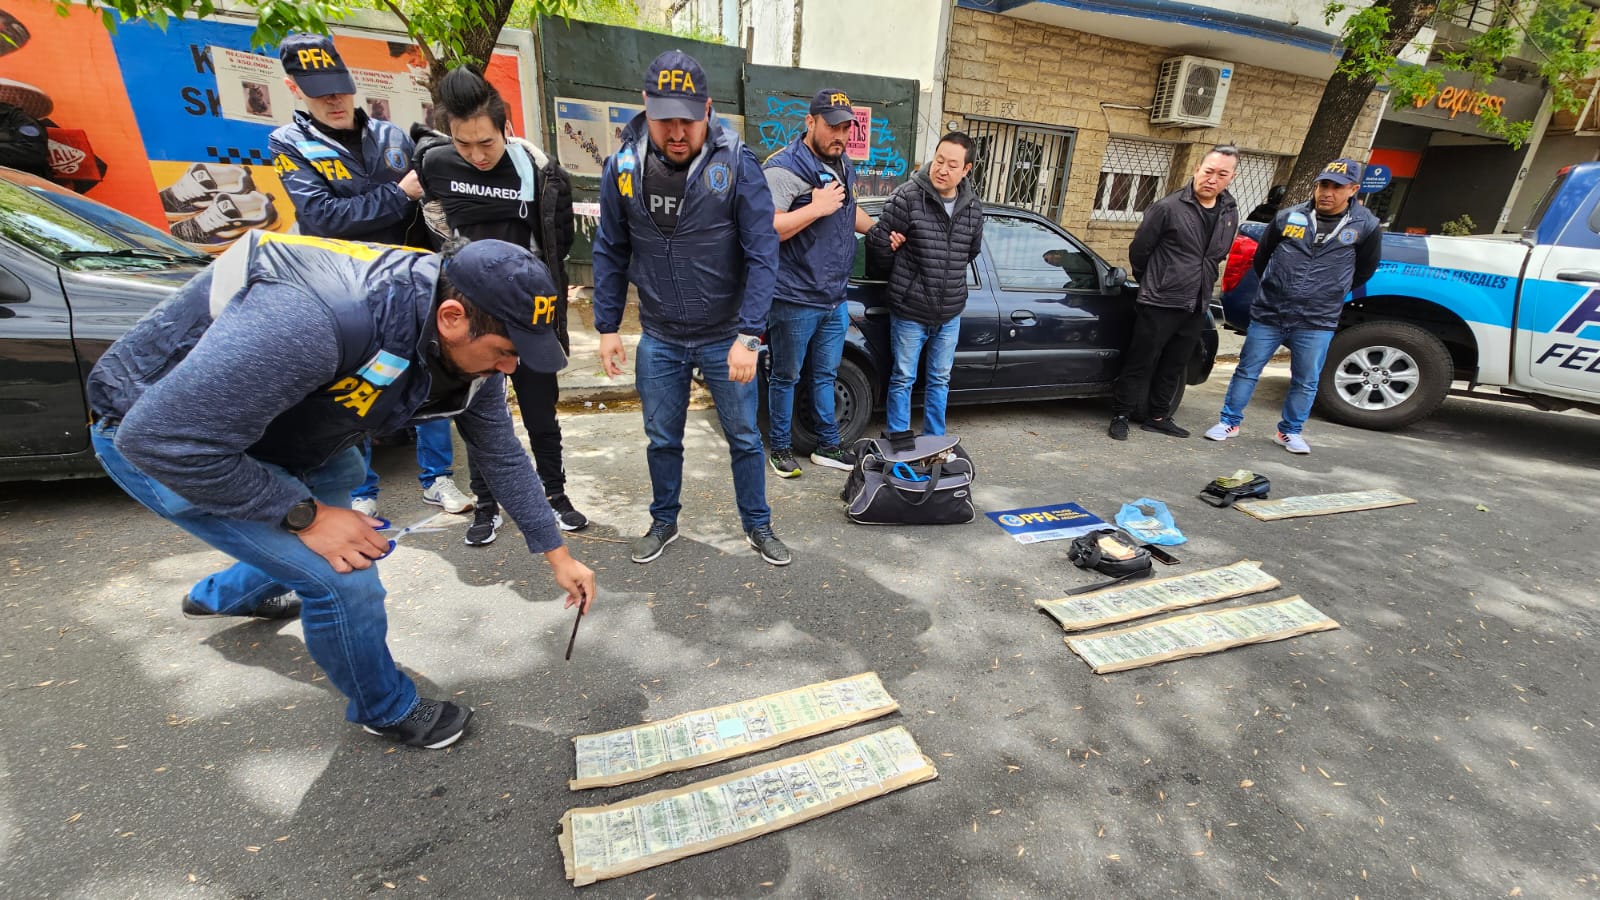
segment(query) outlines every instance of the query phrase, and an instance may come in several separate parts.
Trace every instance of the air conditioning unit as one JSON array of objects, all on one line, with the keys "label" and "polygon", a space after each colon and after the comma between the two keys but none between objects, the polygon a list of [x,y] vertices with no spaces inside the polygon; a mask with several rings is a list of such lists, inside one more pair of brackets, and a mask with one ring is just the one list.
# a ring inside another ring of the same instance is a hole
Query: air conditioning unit
[{"label": "air conditioning unit", "polygon": [[1221,124],[1226,99],[1233,72],[1233,65],[1226,62],[1190,56],[1165,59],[1160,68],[1150,120],[1152,124],[1191,127],[1213,127]]}]

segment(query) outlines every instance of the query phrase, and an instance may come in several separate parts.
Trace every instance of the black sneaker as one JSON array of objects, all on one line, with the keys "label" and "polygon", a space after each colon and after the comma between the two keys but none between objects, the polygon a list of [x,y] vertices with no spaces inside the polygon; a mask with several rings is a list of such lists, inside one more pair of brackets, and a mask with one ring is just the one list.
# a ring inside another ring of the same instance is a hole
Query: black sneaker
[{"label": "black sneaker", "polygon": [[440,749],[451,745],[461,737],[474,711],[469,707],[463,707],[447,701],[418,698],[418,702],[404,718],[392,725],[380,728],[364,725],[363,729],[368,733],[387,737],[402,744],[429,749]]},{"label": "black sneaker", "polygon": [[479,503],[474,510],[474,521],[466,532],[465,543],[472,546],[483,546],[493,542],[503,521],[497,503]]},{"label": "black sneaker", "polygon": [[1107,432],[1108,436],[1115,440],[1122,441],[1127,441],[1129,430],[1129,418],[1126,416],[1114,416],[1108,427]]},{"label": "black sneaker", "polygon": [[[264,600],[251,612],[239,615],[266,620],[281,620],[298,618],[301,611],[301,600],[294,593]],[[188,618],[205,618],[223,615],[206,609],[186,594],[181,602],[181,613]]]},{"label": "black sneaker", "polygon": [[792,559],[790,551],[777,537],[770,524],[757,527],[747,532],[747,540],[752,547],[756,549],[765,561],[776,566],[788,565]]},{"label": "black sneaker", "polygon": [[564,531],[578,531],[590,525],[589,519],[579,511],[575,509],[569,498],[563,493],[550,495],[547,499],[555,514],[560,528]]},{"label": "black sneaker", "polygon": [[633,562],[641,564],[648,563],[659,557],[667,545],[678,539],[678,530],[675,524],[659,521],[653,521],[648,532],[631,543],[631,558]]},{"label": "black sneaker", "polygon": [[784,478],[794,478],[802,475],[802,471],[789,448],[773,449],[769,455],[769,463],[776,474]]},{"label": "black sneaker", "polygon": [[1141,425],[1141,429],[1148,432],[1159,433],[1179,438],[1187,438],[1191,435],[1190,431],[1176,424],[1170,417],[1160,419],[1149,419]]},{"label": "black sneaker", "polygon": [[818,447],[810,456],[811,461],[817,465],[848,471],[853,470],[857,460],[856,455],[851,451],[836,445]]}]

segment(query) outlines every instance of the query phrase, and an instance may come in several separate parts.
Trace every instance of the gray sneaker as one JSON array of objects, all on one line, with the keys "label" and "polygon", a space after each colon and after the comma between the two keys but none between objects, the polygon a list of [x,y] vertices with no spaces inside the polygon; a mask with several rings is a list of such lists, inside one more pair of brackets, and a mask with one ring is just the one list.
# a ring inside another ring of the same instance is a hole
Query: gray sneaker
[{"label": "gray sneaker", "polygon": [[790,550],[777,538],[770,524],[757,527],[747,532],[747,540],[751,546],[757,550],[764,560],[775,566],[786,566],[792,561]]},{"label": "gray sneaker", "polygon": [[666,546],[678,538],[678,530],[675,524],[659,521],[653,521],[648,532],[631,543],[631,558],[633,562],[641,564],[649,563],[661,555]]}]

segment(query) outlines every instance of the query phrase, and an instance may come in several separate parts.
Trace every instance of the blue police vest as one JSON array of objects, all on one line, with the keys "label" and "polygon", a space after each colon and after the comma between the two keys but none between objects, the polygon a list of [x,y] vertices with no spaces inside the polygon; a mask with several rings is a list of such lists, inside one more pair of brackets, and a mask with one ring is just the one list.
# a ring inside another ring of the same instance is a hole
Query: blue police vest
[{"label": "blue police vest", "polygon": [[[774,292],[774,300],[831,309],[843,301],[856,250],[855,171],[847,156],[841,159],[846,197],[843,206],[831,215],[816,221],[780,244],[778,272]],[[816,188],[823,188],[836,179],[834,172],[814,154],[802,134],[767,160],[763,168],[780,167],[797,175]],[[808,205],[813,199],[808,191],[798,196],[789,211]]]},{"label": "blue police vest", "polygon": [[1318,243],[1315,206],[1309,201],[1279,212],[1269,227],[1278,231],[1281,238],[1261,277],[1261,292],[1251,306],[1251,319],[1275,327],[1299,327],[1334,331],[1338,327],[1342,313],[1344,296],[1350,291],[1356,266],[1358,246],[1381,224],[1368,208],[1352,201],[1343,220]]}]

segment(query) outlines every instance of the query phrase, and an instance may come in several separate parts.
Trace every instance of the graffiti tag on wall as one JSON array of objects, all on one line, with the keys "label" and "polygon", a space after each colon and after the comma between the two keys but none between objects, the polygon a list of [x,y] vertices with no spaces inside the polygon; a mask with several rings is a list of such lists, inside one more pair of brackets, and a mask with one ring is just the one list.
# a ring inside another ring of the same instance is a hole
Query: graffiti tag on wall
[{"label": "graffiti tag on wall", "polygon": [[[907,177],[910,165],[897,146],[897,135],[886,118],[875,115],[870,118],[869,154],[867,159],[856,161],[858,193],[863,196],[888,194]],[[749,113],[750,126],[758,133],[763,156],[777,151],[803,133],[809,104],[804,100],[767,97],[764,113]]]}]

